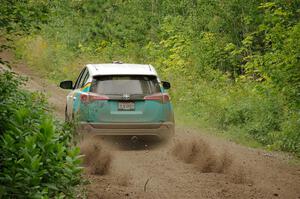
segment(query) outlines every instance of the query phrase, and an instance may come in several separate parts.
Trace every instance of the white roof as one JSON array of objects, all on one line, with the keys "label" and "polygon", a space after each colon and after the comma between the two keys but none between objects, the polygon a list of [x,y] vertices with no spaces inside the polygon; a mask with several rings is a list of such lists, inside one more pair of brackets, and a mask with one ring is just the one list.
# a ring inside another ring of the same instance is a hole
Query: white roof
[{"label": "white roof", "polygon": [[117,63],[113,64],[87,64],[88,69],[92,76],[105,75],[152,75],[157,76],[157,74],[153,66],[152,65],[138,64],[124,64]]}]

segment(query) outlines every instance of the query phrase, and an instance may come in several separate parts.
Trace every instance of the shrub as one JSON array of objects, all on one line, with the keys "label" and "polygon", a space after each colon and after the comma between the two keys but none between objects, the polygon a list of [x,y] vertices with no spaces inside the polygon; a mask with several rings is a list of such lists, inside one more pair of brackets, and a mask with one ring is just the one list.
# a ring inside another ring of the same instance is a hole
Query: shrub
[{"label": "shrub", "polygon": [[75,197],[75,187],[81,183],[80,174],[81,172],[79,154],[79,149],[73,146],[71,142],[71,128],[56,121],[48,110],[47,104],[44,95],[37,93],[30,93],[19,88],[23,81],[20,77],[10,72],[0,73],[0,126],[1,124],[0,134],[0,198],[41,198],[66,197],[70,198]]}]

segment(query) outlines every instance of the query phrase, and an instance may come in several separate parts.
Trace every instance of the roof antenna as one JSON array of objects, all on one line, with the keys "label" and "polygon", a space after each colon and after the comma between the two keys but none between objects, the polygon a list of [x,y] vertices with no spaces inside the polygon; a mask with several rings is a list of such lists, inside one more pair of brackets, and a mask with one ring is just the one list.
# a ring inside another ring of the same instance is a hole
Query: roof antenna
[{"label": "roof antenna", "polygon": [[119,61],[113,61],[113,64],[123,64],[123,62]]}]

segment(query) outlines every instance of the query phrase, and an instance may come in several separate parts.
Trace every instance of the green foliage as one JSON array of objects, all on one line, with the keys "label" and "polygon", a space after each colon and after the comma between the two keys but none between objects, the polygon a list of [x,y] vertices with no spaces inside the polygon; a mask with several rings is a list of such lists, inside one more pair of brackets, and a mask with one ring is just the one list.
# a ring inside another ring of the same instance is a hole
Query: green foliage
[{"label": "green foliage", "polygon": [[299,4],[297,9],[296,4],[292,3],[285,4],[281,3],[269,2],[260,5],[259,8],[264,12],[262,22],[258,27],[256,31],[248,33],[248,36],[243,39],[241,47],[232,49],[231,53],[236,60],[238,55],[240,60],[244,62],[242,66],[247,77],[256,79],[256,81],[267,80],[270,86],[274,86],[279,92],[284,93],[284,95],[290,103],[299,108],[300,103],[299,99],[300,87],[300,72],[299,57],[300,49],[299,45],[300,33],[300,23],[295,19],[299,18]]},{"label": "green foliage", "polygon": [[76,191],[76,186],[80,184],[80,177],[81,172],[79,154],[79,149],[72,146],[71,141],[72,132],[69,127],[54,121],[51,115],[47,110],[47,105],[44,96],[38,93],[29,93],[18,88],[22,81],[20,77],[10,72],[0,73],[0,127],[1,125],[0,134],[0,197],[5,198],[70,198],[75,197]]},{"label": "green foliage", "polygon": [[[17,38],[17,54],[28,62],[28,65],[40,70],[52,79],[74,78],[83,63],[96,62],[110,62],[114,60],[120,60],[124,62],[151,63],[156,67],[163,78],[168,79],[173,85],[171,91],[172,99],[177,109],[184,109],[183,113],[194,120],[219,129],[225,133],[240,132],[246,138],[253,139],[271,149],[288,151],[299,154],[299,146],[300,72],[299,64],[300,44],[300,4],[299,0],[290,1],[280,0],[267,1],[257,0],[244,1],[236,0],[221,1],[199,0],[192,1],[182,0],[149,1],[145,0],[121,1],[112,0],[102,1],[55,1],[47,1],[47,20],[39,22],[40,31],[32,31],[28,37]],[[45,4],[32,1],[19,3],[15,2],[15,6],[19,7],[25,4],[33,10]]]},{"label": "green foliage", "polygon": [[20,32],[25,33],[29,33],[33,30],[40,29],[41,24],[47,23],[47,19],[48,9],[47,1],[29,0],[5,0],[1,1],[0,8],[1,12],[0,13],[0,29],[3,29],[10,33]]}]

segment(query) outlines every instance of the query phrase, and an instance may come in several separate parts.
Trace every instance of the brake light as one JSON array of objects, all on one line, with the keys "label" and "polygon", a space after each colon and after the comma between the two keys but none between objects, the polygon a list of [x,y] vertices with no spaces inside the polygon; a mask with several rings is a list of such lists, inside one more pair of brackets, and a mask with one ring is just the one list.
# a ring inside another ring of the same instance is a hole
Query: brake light
[{"label": "brake light", "polygon": [[89,101],[88,96],[87,94],[81,94],[80,97],[80,101],[86,103]]},{"label": "brake light", "polygon": [[86,103],[88,103],[99,100],[107,100],[110,98],[104,95],[93,95],[86,93],[84,93],[80,95],[80,98],[81,102]]},{"label": "brake light", "polygon": [[170,101],[170,98],[168,94],[166,93],[158,93],[160,94],[155,94],[146,96],[145,95],[144,100],[149,100],[160,101],[162,103],[166,103]]}]

